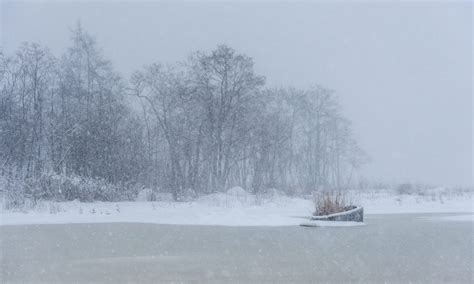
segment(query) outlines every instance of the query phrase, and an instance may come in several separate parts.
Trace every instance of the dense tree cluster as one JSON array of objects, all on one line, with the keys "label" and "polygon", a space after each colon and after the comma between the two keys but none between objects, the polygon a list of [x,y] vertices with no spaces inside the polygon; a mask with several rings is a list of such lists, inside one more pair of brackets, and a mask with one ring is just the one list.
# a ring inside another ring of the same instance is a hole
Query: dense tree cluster
[{"label": "dense tree cluster", "polygon": [[[16,179],[36,181],[50,175],[102,181],[104,187],[113,185],[115,191],[126,191],[137,187],[148,187],[158,191],[171,192],[177,200],[191,191],[197,194],[215,192],[237,185],[257,193],[269,188],[275,188],[288,192],[307,192],[324,188],[345,188],[353,172],[365,157],[352,137],[349,121],[343,117],[337,99],[332,91],[318,86],[304,90],[289,88],[273,89],[265,88],[265,78],[254,73],[252,58],[238,53],[230,47],[220,46],[210,53],[196,52],[184,62],[177,63],[173,66],[153,63],[134,73],[130,80],[123,79],[104,57],[93,38],[78,25],[72,32],[71,45],[59,59],[53,56],[48,49],[37,44],[24,43],[13,56],[0,53],[0,175]],[[58,188],[64,199],[78,198],[76,194],[64,195],[65,188]],[[41,193],[44,197],[57,198],[57,195]],[[48,181],[42,191],[53,185]],[[95,195],[90,199],[108,199]]]}]

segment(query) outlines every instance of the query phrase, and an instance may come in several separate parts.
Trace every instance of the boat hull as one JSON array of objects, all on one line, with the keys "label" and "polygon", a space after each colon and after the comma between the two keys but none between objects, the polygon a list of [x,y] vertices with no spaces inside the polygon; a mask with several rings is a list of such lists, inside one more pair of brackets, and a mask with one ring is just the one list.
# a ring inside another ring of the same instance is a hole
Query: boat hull
[{"label": "boat hull", "polygon": [[356,208],[346,211],[332,214],[328,215],[318,216],[313,216],[312,215],[311,220],[318,220],[325,221],[323,220],[332,221],[348,221],[359,222],[363,222],[364,218],[363,215],[363,207],[356,207]]}]

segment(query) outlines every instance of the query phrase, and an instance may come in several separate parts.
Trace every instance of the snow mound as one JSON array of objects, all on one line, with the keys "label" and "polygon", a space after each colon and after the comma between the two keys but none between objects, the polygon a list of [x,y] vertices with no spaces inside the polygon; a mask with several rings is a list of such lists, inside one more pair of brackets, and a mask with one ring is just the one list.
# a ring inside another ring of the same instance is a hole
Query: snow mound
[{"label": "snow mound", "polygon": [[233,196],[247,196],[251,195],[247,192],[241,187],[235,186],[237,187],[233,187],[226,192],[228,195]]}]

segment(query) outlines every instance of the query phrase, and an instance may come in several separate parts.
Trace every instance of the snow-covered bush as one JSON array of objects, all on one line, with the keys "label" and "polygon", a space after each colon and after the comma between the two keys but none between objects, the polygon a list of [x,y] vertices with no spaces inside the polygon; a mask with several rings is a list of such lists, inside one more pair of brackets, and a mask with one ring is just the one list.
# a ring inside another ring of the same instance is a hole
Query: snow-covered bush
[{"label": "snow-covered bush", "polygon": [[136,199],[136,201],[155,201],[153,190],[150,188],[142,188],[138,193]]},{"label": "snow-covered bush", "polygon": [[2,208],[9,210],[10,209],[14,209],[21,208],[24,206],[27,199],[25,191],[25,185],[22,181],[5,177],[6,176],[0,176],[0,187],[2,194]]},{"label": "snow-covered bush", "polygon": [[399,185],[396,187],[396,192],[401,195],[402,194],[412,194],[413,192],[413,188],[412,184],[408,183],[404,183]]},{"label": "snow-covered bush", "polygon": [[187,201],[191,201],[195,200],[198,196],[195,190],[189,188],[181,192],[177,197],[177,201],[182,201],[186,202]]},{"label": "snow-covered bush", "polygon": [[174,201],[173,194],[168,192],[156,192],[155,195],[155,201],[171,202]]},{"label": "snow-covered bush", "polygon": [[35,180],[31,180],[29,183],[29,189],[35,199],[41,199],[61,201],[67,201],[78,200],[82,202],[103,201],[115,201],[119,199],[119,188],[116,186],[102,179],[96,179],[87,177],[83,177],[75,175],[68,176],[64,175],[59,175],[52,173],[54,174],[46,174]]},{"label": "snow-covered bush", "polygon": [[438,192],[440,188],[431,185],[420,183],[404,183],[397,185],[395,188],[395,193],[399,194],[400,195],[414,195],[427,196],[431,196],[434,192]]},{"label": "snow-covered bush", "polygon": [[139,185],[133,184],[113,184],[103,179],[98,179],[87,177],[83,177],[76,175],[60,175],[51,172],[43,173],[40,177],[34,178],[19,178],[0,175],[0,193],[2,197],[2,207],[6,209],[20,209],[26,207],[35,207],[39,201],[43,200],[58,201],[67,201],[78,200],[82,202],[105,201],[114,201],[135,200],[138,191]]}]

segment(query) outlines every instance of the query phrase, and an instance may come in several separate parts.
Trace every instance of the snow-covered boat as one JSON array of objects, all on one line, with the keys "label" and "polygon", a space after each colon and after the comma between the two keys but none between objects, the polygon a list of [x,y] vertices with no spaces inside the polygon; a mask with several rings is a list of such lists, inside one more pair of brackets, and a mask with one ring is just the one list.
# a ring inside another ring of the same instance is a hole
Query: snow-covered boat
[{"label": "snow-covered boat", "polygon": [[314,215],[310,217],[310,221],[300,224],[301,226],[312,227],[324,227],[331,226],[329,227],[338,226],[354,226],[365,225],[363,222],[363,207],[350,206],[346,208],[347,210],[340,212],[327,215]]}]

